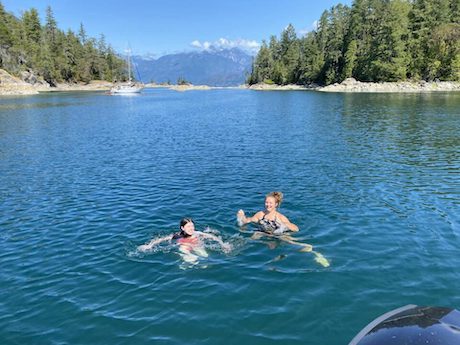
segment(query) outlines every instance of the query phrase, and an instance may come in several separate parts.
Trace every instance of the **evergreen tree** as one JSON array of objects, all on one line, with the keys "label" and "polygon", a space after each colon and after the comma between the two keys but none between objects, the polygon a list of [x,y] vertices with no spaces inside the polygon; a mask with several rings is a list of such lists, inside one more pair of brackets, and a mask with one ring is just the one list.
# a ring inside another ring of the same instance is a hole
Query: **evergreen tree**
[{"label": "evergreen tree", "polygon": [[78,35],[69,30],[66,34],[59,29],[51,7],[47,6],[45,23],[42,27],[37,10],[33,8],[23,13],[20,19],[10,14],[6,13],[0,1],[0,66],[16,74],[24,70],[30,70],[41,76],[52,85],[64,80],[68,82],[87,81],[94,79],[104,79],[112,80],[115,75],[122,76],[126,74],[124,70],[124,61],[117,56],[111,47],[106,44],[103,34],[98,41],[88,37],[82,23]]},{"label": "evergreen tree", "polygon": [[421,78],[425,79],[433,74],[432,68],[436,68],[433,64],[429,62],[427,58],[428,50],[428,43],[431,34],[436,26],[445,24],[448,17],[446,10],[446,0],[432,0],[414,0],[411,10],[409,13],[409,26],[411,34],[409,48],[411,56],[411,63],[409,67],[409,72],[412,77],[417,79]]},{"label": "evergreen tree", "polygon": [[44,79],[47,82],[52,86],[55,86],[56,84],[57,71],[55,70],[54,61],[51,54],[51,50],[48,42],[44,40],[40,47],[40,51],[38,56],[39,58],[37,62],[35,67],[37,68],[39,73]]},{"label": "evergreen tree", "polygon": [[445,80],[458,80],[458,72],[457,65],[460,54],[460,24],[449,23],[436,27],[432,33],[428,42],[427,67],[427,79],[430,80],[438,79]]},{"label": "evergreen tree", "polygon": [[[375,15],[373,9],[371,0],[355,0],[352,5],[350,16],[350,25],[348,34],[345,38],[346,46],[345,50],[349,57],[353,53],[354,57],[349,61],[354,61],[352,68],[353,72],[353,76],[362,81],[369,81],[371,73],[372,39],[372,27]],[[356,42],[356,49],[349,46],[353,40]]]},{"label": "evergreen tree", "polygon": [[61,75],[59,72],[59,64],[61,56],[59,56],[58,33],[57,23],[54,17],[54,15],[50,6],[46,7],[46,22],[43,30],[41,50],[40,66],[45,80],[52,85],[54,85],[56,81],[62,81]]},{"label": "evergreen tree", "polygon": [[272,59],[275,60],[279,60],[281,57],[281,48],[280,44],[277,39],[275,35],[270,36],[269,49]]},{"label": "evergreen tree", "polygon": [[12,38],[12,34],[8,26],[9,19],[7,14],[4,9],[3,5],[0,1],[0,47],[9,47],[13,44]]},{"label": "evergreen tree", "polygon": [[86,30],[85,31],[83,23],[80,23],[80,27],[78,35],[80,42],[83,46],[85,44],[87,39]]},{"label": "evergreen tree", "polygon": [[77,68],[78,52],[80,47],[80,43],[77,37],[72,30],[68,30],[63,40],[63,55],[62,62],[60,65],[60,72],[61,76],[65,81],[70,82],[76,81],[77,72]]},{"label": "evergreen tree", "polygon": [[458,80],[460,76],[460,32],[459,14],[460,0],[354,0],[350,8],[339,4],[321,14],[317,28],[302,38],[297,39],[294,28],[291,24],[282,32],[280,42],[272,35],[268,47],[264,44],[254,61],[253,70],[249,80],[259,82],[268,78],[277,84],[294,83],[306,84],[311,83],[331,84],[352,76],[363,81],[398,81],[408,78],[430,80],[436,79],[447,80]]},{"label": "evergreen tree", "polygon": [[23,26],[22,31],[22,41],[20,45],[20,49],[24,51],[23,57],[25,57],[24,62],[27,67],[32,68],[37,64],[40,58],[41,30],[41,26],[39,17],[37,9],[32,8],[32,9],[23,13],[22,22]]},{"label": "evergreen tree", "polygon": [[309,84],[319,82],[320,74],[324,64],[324,55],[321,51],[316,37],[316,33],[310,31],[300,42],[300,46],[301,52],[299,64],[299,83],[304,84]]},{"label": "evergreen tree", "polygon": [[283,84],[296,83],[298,78],[297,74],[300,55],[300,48],[295,31],[294,27],[290,23],[287,28],[282,32],[281,37],[280,43],[281,59],[281,66],[284,75],[283,80],[284,80]]},{"label": "evergreen tree", "polygon": [[452,23],[460,24],[460,0],[451,0],[450,7],[451,19],[450,19]]},{"label": "evergreen tree", "polygon": [[262,44],[258,54],[253,64],[253,70],[251,76],[253,77],[250,80],[249,84],[254,84],[262,82],[270,82],[270,72],[272,68],[273,61],[268,47],[265,41],[262,41]]},{"label": "evergreen tree", "polygon": [[341,81],[343,65],[344,65],[344,45],[345,37],[347,36],[349,16],[349,7],[340,4],[339,5],[332,7],[329,12],[328,25],[328,31],[334,34],[328,36],[327,43],[325,49],[325,64],[323,68],[324,78],[325,83],[328,84]]},{"label": "evergreen tree", "polygon": [[280,60],[276,60],[273,65],[273,68],[271,76],[271,80],[275,83],[279,85],[285,85],[287,82],[287,73],[286,69],[284,65]]},{"label": "evergreen tree", "polygon": [[349,78],[353,76],[353,72],[356,62],[357,49],[357,44],[356,40],[351,40],[347,46],[344,58],[344,66],[342,72],[342,78],[343,80],[347,78]]},{"label": "evergreen tree", "polygon": [[408,58],[405,45],[408,35],[408,15],[410,8],[409,2],[402,0],[392,0],[394,1],[381,2],[377,4],[375,9],[377,14],[374,27],[372,39],[372,48],[373,56],[371,66],[372,64],[370,79],[376,81],[396,81],[406,79]]},{"label": "evergreen tree", "polygon": [[460,53],[457,53],[452,61],[452,62],[451,66],[452,70],[451,80],[460,81]]},{"label": "evergreen tree", "polygon": [[54,17],[52,10],[50,6],[49,5],[46,9],[45,35],[47,42],[50,45],[52,53],[55,54],[57,53],[57,38],[58,32],[57,23]]}]

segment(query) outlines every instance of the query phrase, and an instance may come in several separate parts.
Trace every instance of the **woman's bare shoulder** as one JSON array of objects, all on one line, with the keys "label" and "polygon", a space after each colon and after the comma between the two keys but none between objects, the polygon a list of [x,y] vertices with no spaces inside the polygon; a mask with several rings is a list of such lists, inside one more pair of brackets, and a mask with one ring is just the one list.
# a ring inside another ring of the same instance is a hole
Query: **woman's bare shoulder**
[{"label": "woman's bare shoulder", "polygon": [[284,215],[283,214],[278,212],[278,218],[283,222],[290,222],[288,218]]}]

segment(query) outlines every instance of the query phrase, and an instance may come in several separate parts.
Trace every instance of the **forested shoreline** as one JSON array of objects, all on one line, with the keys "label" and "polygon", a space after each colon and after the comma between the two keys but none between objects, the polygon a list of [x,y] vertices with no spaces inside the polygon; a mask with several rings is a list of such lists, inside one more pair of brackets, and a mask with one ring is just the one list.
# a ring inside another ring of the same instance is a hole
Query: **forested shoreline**
[{"label": "forested shoreline", "polygon": [[268,42],[264,41],[253,63],[252,71],[247,80],[250,85],[261,83],[284,85],[291,84],[307,85],[311,84],[328,85],[341,82],[351,77],[361,81],[372,82],[415,80],[434,81],[460,81],[460,0],[354,0],[351,7],[339,4],[323,12],[316,29],[299,38],[292,24],[283,30],[279,39],[273,35]]},{"label": "forested shoreline", "polygon": [[2,3],[0,1],[0,68],[23,79],[33,77],[33,82],[45,82],[52,86],[62,82],[70,83],[83,82],[88,82],[92,80],[102,80],[111,81],[122,80],[126,77],[125,62],[116,54],[111,46],[106,43],[103,34],[97,39],[88,36],[82,23],[77,34],[70,29],[65,32],[60,29],[50,6],[46,10],[46,17],[43,25],[37,10],[33,8],[23,12],[20,18],[6,11]]}]

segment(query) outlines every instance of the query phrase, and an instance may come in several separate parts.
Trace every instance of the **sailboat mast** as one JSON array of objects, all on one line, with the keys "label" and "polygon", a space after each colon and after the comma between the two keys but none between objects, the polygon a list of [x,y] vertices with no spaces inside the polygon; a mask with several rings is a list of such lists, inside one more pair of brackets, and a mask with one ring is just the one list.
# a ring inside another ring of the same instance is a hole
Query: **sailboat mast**
[{"label": "sailboat mast", "polygon": [[129,82],[131,82],[131,67],[130,54],[130,50],[128,50],[127,60],[128,68],[128,72]]}]

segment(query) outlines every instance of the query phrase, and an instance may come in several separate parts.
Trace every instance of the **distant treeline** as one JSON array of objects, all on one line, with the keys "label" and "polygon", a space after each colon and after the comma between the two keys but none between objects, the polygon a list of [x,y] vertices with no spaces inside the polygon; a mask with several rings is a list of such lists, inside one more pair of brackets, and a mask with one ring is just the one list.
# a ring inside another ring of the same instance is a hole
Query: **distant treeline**
[{"label": "distant treeline", "polygon": [[124,61],[118,57],[102,35],[98,40],[88,37],[82,24],[78,33],[69,30],[65,32],[58,28],[51,7],[47,7],[45,24],[42,26],[37,10],[33,8],[22,13],[21,18],[17,18],[13,15],[5,11],[4,7],[0,2],[0,67],[16,75],[23,71],[29,71],[43,77],[45,81],[53,85],[57,82],[76,82],[81,81],[86,82],[97,79],[112,81],[116,79],[120,80],[126,77]]},{"label": "distant treeline", "polygon": [[273,35],[268,44],[264,41],[259,52],[254,61],[252,72],[248,79],[249,85],[261,82],[281,84],[308,84],[315,83],[325,85],[342,81],[350,76],[362,81],[398,81],[407,79],[431,81],[436,80],[460,80],[460,0],[354,0],[351,7],[339,4],[323,12],[315,30],[300,38],[297,37],[294,27],[290,25],[282,32],[279,40]]}]

